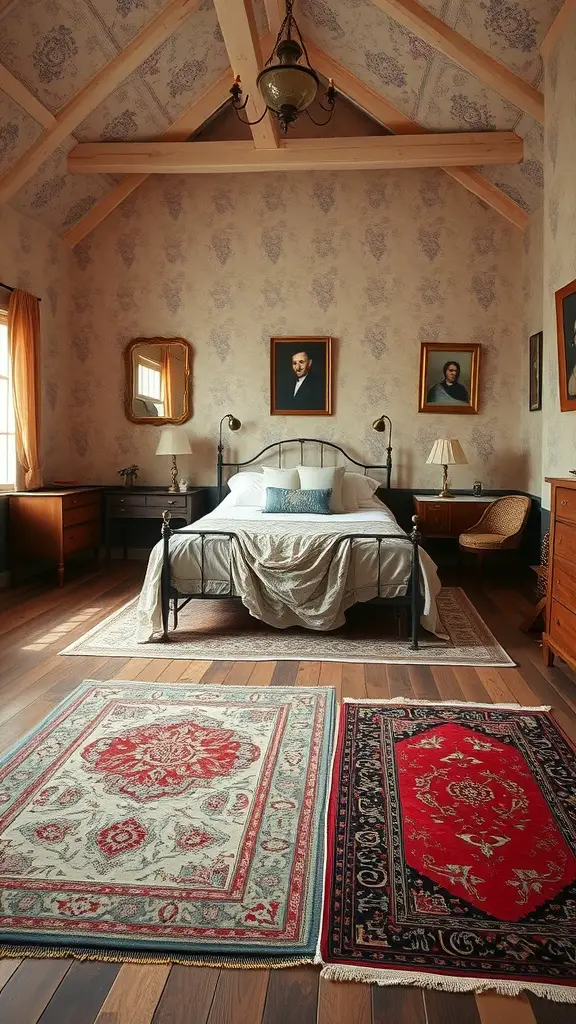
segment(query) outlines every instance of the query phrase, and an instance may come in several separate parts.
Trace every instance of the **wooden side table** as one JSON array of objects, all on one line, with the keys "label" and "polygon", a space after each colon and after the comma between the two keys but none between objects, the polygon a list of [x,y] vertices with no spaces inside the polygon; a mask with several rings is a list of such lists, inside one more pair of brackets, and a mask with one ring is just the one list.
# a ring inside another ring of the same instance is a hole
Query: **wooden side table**
[{"label": "wooden side table", "polygon": [[[111,553],[111,525],[113,520],[130,521],[140,519],[154,519],[161,520],[163,510],[168,509],[174,519],[182,521],[182,525],[188,525],[203,515],[207,492],[207,488],[194,488],[182,493],[170,492],[167,488],[157,487],[134,487],[132,488],[110,488],[104,490],[104,520],[106,555],[109,561]],[[128,544],[127,530],[123,532],[123,553],[126,560]]]},{"label": "wooden side table", "polygon": [[497,498],[488,496],[458,495],[453,498],[443,499],[433,495],[422,495],[413,495],[414,511],[419,517],[419,528],[424,537],[431,538],[458,538],[461,533],[475,525],[480,519],[484,511]]},{"label": "wooden side table", "polygon": [[64,585],[65,562],[69,556],[90,549],[94,551],[97,561],[99,553],[101,492],[100,488],[84,488],[43,490],[12,493],[9,497],[9,521],[12,581],[16,583],[21,566],[26,563],[52,561],[57,567],[59,587]]}]

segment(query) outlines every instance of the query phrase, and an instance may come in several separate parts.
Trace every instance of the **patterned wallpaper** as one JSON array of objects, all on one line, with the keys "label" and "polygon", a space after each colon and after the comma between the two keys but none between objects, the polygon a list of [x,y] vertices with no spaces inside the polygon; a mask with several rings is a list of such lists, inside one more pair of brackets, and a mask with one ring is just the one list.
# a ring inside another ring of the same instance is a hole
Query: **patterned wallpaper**
[{"label": "patterned wallpaper", "polygon": [[[197,483],[213,482],[218,420],[229,410],[242,419],[243,430],[231,438],[238,455],[250,456],[267,442],[299,433],[340,441],[368,460],[384,459],[383,438],[370,428],[373,418],[385,411],[395,420],[396,486],[437,486],[439,469],[423,464],[437,436],[458,436],[471,464],[453,471],[453,485],[468,487],[476,477],[492,487],[526,487],[530,464],[521,421],[526,399],[525,375],[518,386],[518,369],[525,346],[521,312],[522,237],[519,232],[437,171],[357,172],[332,174],[153,177],[74,251],[69,407],[73,473],[83,480],[110,482],[119,467],[134,461],[142,466],[142,481],[163,482],[169,477],[167,459],[154,456],[158,428],[129,424],[123,414],[123,348],[132,336],[157,334],[185,336],[194,348],[193,419],[187,424],[195,453],[180,466]],[[271,335],[331,334],[337,339],[335,415],[327,418],[269,417],[269,339]],[[475,416],[417,415],[419,354],[421,341],[481,342],[483,349],[481,412]]]},{"label": "patterned wallpaper", "polygon": [[69,285],[71,256],[57,236],[48,229],[20,215],[8,207],[1,207],[0,212],[0,280],[8,285],[20,287],[40,297],[41,329],[41,411],[42,463],[45,479],[70,478],[68,454],[70,439],[68,419],[70,376],[69,341]]},{"label": "patterned wallpaper", "polygon": [[523,234],[523,241],[522,322],[523,356],[521,365],[523,398],[522,407],[522,448],[526,455],[527,465],[527,490],[534,495],[541,495],[542,449],[542,427],[543,415],[542,411],[530,412],[528,387],[529,373],[529,337],[543,329],[543,211],[541,207],[531,215],[529,227]]},{"label": "patterned wallpaper", "polygon": [[[574,101],[576,93],[576,13],[569,27],[565,30],[547,62],[546,71],[546,107],[547,115],[545,151],[544,282],[544,325],[545,337],[543,442],[542,475],[567,475],[569,469],[576,467],[576,412],[560,412],[559,401],[555,303],[554,292],[576,278],[576,107]],[[543,504],[549,508],[549,486],[543,482]]]}]

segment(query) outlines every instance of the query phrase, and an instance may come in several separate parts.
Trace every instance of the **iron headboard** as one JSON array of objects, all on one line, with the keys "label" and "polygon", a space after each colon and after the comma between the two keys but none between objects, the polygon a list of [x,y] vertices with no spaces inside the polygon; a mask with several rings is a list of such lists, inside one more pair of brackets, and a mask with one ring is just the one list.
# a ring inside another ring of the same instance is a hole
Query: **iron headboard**
[{"label": "iron headboard", "polygon": [[218,503],[222,500],[224,483],[224,468],[232,468],[237,472],[257,462],[261,457],[275,449],[278,449],[278,467],[283,468],[284,446],[293,445],[300,445],[300,462],[304,464],[305,445],[320,446],[320,466],[324,467],[324,453],[326,448],[334,450],[341,453],[347,461],[363,470],[365,475],[370,470],[386,471],[386,488],[390,490],[391,482],[392,464],[391,449],[388,449],[388,456],[386,464],[366,464],[349,455],[341,446],[329,441],[313,438],[291,438],[274,442],[266,446],[249,460],[224,462],[222,449],[218,450],[217,473]]}]

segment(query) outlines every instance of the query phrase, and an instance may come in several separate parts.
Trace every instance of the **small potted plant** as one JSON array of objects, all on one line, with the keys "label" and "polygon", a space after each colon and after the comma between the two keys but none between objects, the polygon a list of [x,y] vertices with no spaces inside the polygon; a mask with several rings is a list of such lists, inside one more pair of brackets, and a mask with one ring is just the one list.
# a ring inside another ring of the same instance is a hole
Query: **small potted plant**
[{"label": "small potted plant", "polygon": [[129,488],[133,486],[135,481],[138,477],[139,469],[138,465],[134,464],[118,471],[118,475],[124,478],[124,483],[125,487]]}]

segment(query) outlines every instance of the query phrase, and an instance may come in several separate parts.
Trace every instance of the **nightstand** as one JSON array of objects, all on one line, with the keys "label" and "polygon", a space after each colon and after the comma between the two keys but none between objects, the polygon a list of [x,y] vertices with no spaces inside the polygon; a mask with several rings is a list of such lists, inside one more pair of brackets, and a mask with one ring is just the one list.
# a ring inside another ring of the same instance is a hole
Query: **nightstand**
[{"label": "nightstand", "polygon": [[[185,492],[172,492],[162,487],[139,487],[125,488],[119,487],[104,489],[104,516],[106,555],[110,560],[111,546],[111,524],[113,520],[131,521],[145,519],[154,519],[161,520],[163,511],[167,509],[171,512],[173,520],[179,521],[178,525],[188,525],[202,516],[206,510],[207,488],[193,488]],[[123,531],[123,554],[127,558],[128,539],[129,533],[126,527]],[[156,539],[160,540],[160,528]]]},{"label": "nightstand", "polygon": [[64,585],[65,562],[69,556],[88,550],[93,550],[97,560],[99,554],[101,493],[100,488],[83,488],[44,490],[12,493],[9,497],[9,522],[12,580],[15,584],[22,564],[49,560],[57,565],[59,587]]},{"label": "nightstand", "polygon": [[414,511],[419,517],[419,529],[425,538],[457,538],[463,532],[476,524],[486,509],[497,498],[490,496],[458,495],[453,498],[442,499],[433,495],[417,495],[413,496]]}]

